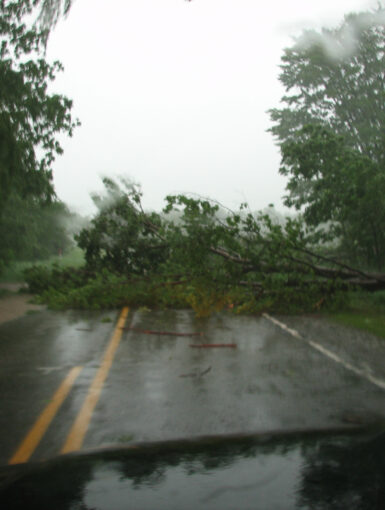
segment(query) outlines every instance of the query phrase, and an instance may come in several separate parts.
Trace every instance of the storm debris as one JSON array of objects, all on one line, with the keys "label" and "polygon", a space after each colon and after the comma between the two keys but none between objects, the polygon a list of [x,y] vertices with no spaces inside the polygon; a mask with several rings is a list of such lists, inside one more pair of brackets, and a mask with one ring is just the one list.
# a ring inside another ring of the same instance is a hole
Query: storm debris
[{"label": "storm debris", "polygon": [[213,367],[209,366],[208,368],[201,372],[197,371],[185,374],[182,374],[178,376],[181,377],[186,378],[189,377],[202,377],[202,376],[207,374],[211,369]]}]

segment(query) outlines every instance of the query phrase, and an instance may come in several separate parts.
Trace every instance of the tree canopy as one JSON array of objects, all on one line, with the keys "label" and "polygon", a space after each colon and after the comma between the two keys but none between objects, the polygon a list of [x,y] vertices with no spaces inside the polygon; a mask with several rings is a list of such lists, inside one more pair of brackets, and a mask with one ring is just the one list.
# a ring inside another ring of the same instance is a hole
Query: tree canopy
[{"label": "tree canopy", "polygon": [[121,185],[108,177],[103,180],[105,187],[105,193],[91,195],[97,208],[98,212],[87,227],[83,229],[77,237],[78,246],[84,250],[88,269],[95,271],[106,269],[122,274],[134,274],[139,275],[157,268],[160,262],[165,260],[167,252],[165,244],[160,238],[157,232],[162,223],[159,214],[153,213],[145,214],[141,206],[141,192],[138,186],[124,179]]},{"label": "tree canopy", "polygon": [[40,8],[39,15],[39,21],[42,27],[48,30],[52,28],[57,22],[61,16],[66,16],[69,12],[74,0],[38,0],[34,3]]},{"label": "tree canopy", "polygon": [[48,87],[62,67],[59,62],[49,63],[44,59],[44,43],[47,32],[34,26],[28,26],[26,20],[33,12],[36,3],[29,0],[9,1],[1,0],[0,5],[0,32],[1,38],[0,61],[0,76],[2,85],[0,95],[0,210],[11,191],[17,191],[23,196],[31,196],[44,201],[55,195],[52,184],[52,164],[57,154],[62,154],[62,149],[56,135],[63,132],[71,136],[74,128],[79,123],[71,117],[72,101],[62,95],[49,93]]},{"label": "tree canopy", "polygon": [[293,46],[284,50],[279,78],[287,93],[281,100],[284,104],[283,108],[269,110],[274,125],[270,130],[280,144],[289,140],[306,124],[320,124],[343,136],[349,146],[379,163],[384,162],[385,127],[385,10],[379,7],[376,11],[347,15],[341,25],[333,29],[324,29],[320,32],[314,31],[306,31],[295,42]]},{"label": "tree canopy", "polygon": [[308,224],[318,227],[320,223],[329,222],[329,231],[341,241],[341,246],[355,262],[382,269],[385,263],[385,192],[385,10],[379,7],[376,11],[347,15],[341,25],[334,29],[324,29],[320,32],[306,31],[297,39],[292,47],[285,49],[282,59],[280,79],[286,90],[286,94],[282,99],[284,107],[269,110],[274,126],[270,129],[281,149],[282,157],[281,173],[289,177],[285,204],[303,210]]},{"label": "tree canopy", "polygon": [[383,167],[372,159],[347,145],[345,139],[324,126],[308,125],[298,132],[295,140],[282,144],[282,160],[281,173],[291,176],[287,186],[289,193],[285,204],[301,209],[304,205],[304,217],[307,223],[319,229],[320,224],[327,222],[324,238],[340,240],[340,253],[346,260],[352,260],[358,265],[362,264],[382,269],[385,264],[385,174]]}]

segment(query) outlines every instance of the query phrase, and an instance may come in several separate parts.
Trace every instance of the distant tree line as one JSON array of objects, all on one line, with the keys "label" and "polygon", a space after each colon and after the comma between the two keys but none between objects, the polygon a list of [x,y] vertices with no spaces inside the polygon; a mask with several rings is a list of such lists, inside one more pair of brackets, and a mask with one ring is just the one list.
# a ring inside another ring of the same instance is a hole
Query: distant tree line
[{"label": "distant tree line", "polygon": [[34,261],[47,259],[54,255],[59,255],[64,253],[70,248],[74,246],[73,238],[70,233],[70,227],[71,222],[75,223],[78,219],[75,214],[70,212],[65,204],[56,200],[44,205],[31,198],[22,198],[18,193],[13,193],[4,205],[0,225],[0,259],[5,262],[22,261]]}]

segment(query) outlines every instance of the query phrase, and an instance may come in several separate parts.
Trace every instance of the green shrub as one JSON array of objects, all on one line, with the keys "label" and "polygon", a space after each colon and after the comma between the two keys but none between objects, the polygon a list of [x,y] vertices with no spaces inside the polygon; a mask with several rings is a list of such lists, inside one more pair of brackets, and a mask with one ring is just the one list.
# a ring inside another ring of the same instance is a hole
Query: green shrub
[{"label": "green shrub", "polygon": [[57,264],[53,264],[51,268],[43,265],[36,265],[26,268],[23,272],[23,276],[28,286],[29,291],[35,294],[41,294],[45,291],[52,289],[63,291],[83,286],[92,275],[84,269],[71,267],[60,268]]}]

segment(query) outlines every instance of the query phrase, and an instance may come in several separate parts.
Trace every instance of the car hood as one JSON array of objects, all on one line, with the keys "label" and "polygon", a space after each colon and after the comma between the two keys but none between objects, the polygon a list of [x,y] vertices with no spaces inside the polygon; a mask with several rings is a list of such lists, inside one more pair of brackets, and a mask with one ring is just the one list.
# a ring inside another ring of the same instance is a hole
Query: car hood
[{"label": "car hood", "polygon": [[343,430],[315,431],[299,431],[282,434],[254,434],[201,438],[103,448],[96,451],[66,455],[44,462],[5,467],[0,470],[0,507],[6,509],[73,510],[168,509],[302,509],[315,508],[319,510],[348,508],[354,510],[385,508],[385,430],[350,429]]}]

